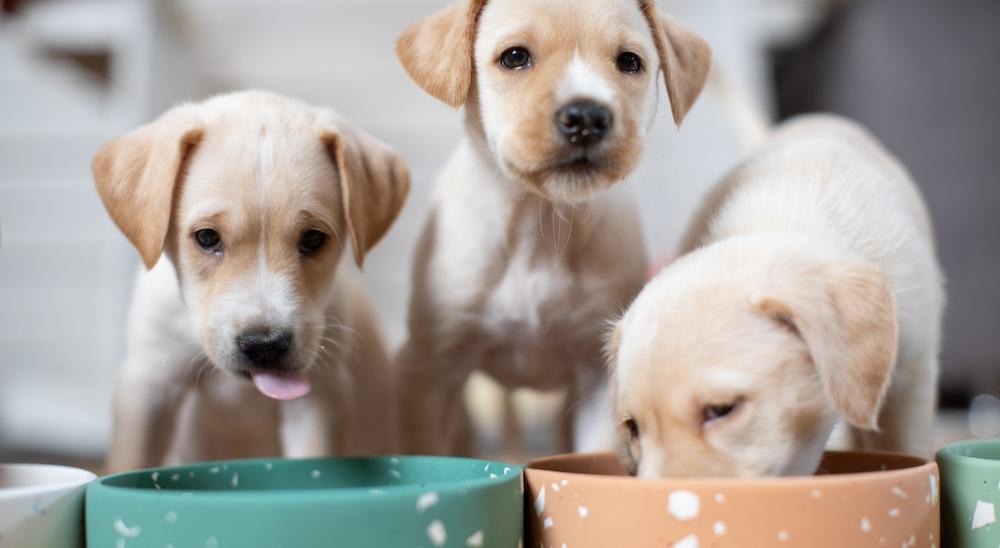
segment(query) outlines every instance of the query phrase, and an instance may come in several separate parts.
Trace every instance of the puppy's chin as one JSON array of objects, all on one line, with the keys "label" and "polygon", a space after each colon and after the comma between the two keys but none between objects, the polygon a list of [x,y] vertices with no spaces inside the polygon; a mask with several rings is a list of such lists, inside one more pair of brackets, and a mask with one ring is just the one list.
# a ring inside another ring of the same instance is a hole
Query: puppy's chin
[{"label": "puppy's chin", "polygon": [[574,159],[551,162],[541,167],[522,167],[511,161],[500,162],[506,174],[532,192],[554,202],[572,205],[587,201],[596,194],[611,187],[625,178],[630,169],[623,169],[605,156],[588,157],[582,156]]}]

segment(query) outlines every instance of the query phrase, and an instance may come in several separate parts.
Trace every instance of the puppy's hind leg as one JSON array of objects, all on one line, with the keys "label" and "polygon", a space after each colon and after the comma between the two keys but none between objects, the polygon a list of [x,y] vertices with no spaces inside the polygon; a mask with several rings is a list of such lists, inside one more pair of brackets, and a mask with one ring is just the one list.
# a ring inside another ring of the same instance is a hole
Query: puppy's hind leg
[{"label": "puppy's hind leg", "polygon": [[929,458],[933,449],[933,430],[936,407],[938,359],[934,356],[925,356],[897,364],[898,370],[880,413],[879,432],[854,430],[855,443],[857,448],[907,453]]}]

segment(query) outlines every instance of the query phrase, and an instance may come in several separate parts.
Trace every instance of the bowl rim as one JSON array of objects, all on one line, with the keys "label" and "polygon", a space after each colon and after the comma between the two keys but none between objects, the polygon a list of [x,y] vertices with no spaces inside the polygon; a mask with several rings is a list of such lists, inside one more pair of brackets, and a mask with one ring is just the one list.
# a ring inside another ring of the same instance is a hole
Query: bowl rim
[{"label": "bowl rim", "polygon": [[85,486],[94,482],[99,477],[91,471],[71,466],[37,463],[0,463],[0,469],[7,470],[30,470],[38,472],[58,472],[66,478],[50,483],[13,487],[6,487],[0,486],[0,500],[24,497],[32,497],[47,494],[55,493]]},{"label": "bowl rim", "polygon": [[1000,458],[992,458],[960,453],[960,451],[967,450],[975,450],[984,447],[994,447],[1000,450],[1000,438],[968,440],[948,445],[940,449],[936,454],[937,461],[947,461],[953,463],[958,463],[988,465],[1000,467]]},{"label": "bowl rim", "polygon": [[[370,497],[373,491],[380,491],[379,498],[400,497],[418,495],[433,491],[442,494],[463,489],[486,489],[503,486],[512,481],[519,481],[525,470],[524,466],[496,461],[468,458],[421,455],[386,455],[382,456],[290,458],[262,458],[209,461],[181,465],[140,469],[102,477],[88,486],[88,501],[90,493],[127,494],[132,497],[152,497],[173,502],[196,500],[200,502],[224,501],[230,503],[242,500],[252,500],[257,503],[263,498],[274,502],[286,500],[298,501],[320,499],[330,500],[347,498]],[[494,466],[509,470],[507,474],[497,473],[495,479],[488,476],[459,480],[391,485],[376,485],[353,487],[321,487],[306,489],[277,488],[273,489],[220,489],[210,490],[188,489],[161,489],[115,485],[109,485],[109,482],[126,477],[153,474],[172,474],[225,466],[246,466],[285,463],[297,463],[378,460],[394,460],[398,462],[418,460],[428,461],[477,464],[484,466],[487,472]]]},{"label": "bowl rim", "polygon": [[536,467],[540,464],[562,461],[568,458],[618,458],[615,452],[603,452],[559,455],[533,460],[525,468],[525,477],[538,473],[557,474],[568,479],[585,478],[589,482],[627,484],[644,488],[655,487],[673,490],[679,488],[706,488],[715,489],[738,488],[814,488],[846,483],[853,483],[874,479],[894,481],[918,473],[935,474],[939,472],[936,461],[906,454],[882,451],[827,451],[824,456],[832,454],[847,456],[852,455],[862,455],[872,457],[882,456],[905,459],[914,461],[914,465],[888,470],[821,475],[760,478],[721,478],[715,477],[685,478],[643,479],[630,476],[614,476],[563,471]]}]

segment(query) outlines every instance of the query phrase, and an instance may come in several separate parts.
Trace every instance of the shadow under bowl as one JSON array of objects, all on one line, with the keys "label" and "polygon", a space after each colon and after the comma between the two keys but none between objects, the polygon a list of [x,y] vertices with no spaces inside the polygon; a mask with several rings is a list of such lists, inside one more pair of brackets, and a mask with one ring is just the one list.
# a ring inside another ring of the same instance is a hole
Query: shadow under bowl
[{"label": "shadow under bowl", "polygon": [[433,546],[491,546],[514,547],[521,538],[523,519],[522,468],[482,460],[430,457],[375,457],[367,458],[232,461],[145,470],[103,478],[88,487],[86,505],[87,537],[90,546],[141,548],[187,547],[206,548],[267,548]]},{"label": "shadow under bowl", "polygon": [[533,461],[525,472],[527,488],[525,546],[566,546],[576,548],[617,546],[732,547],[797,546],[815,548],[902,546],[936,547],[940,544],[937,464],[915,457],[886,453],[828,452],[821,463],[823,475],[764,479],[685,479],[641,480],[625,475],[616,455],[609,453],[552,457]]}]

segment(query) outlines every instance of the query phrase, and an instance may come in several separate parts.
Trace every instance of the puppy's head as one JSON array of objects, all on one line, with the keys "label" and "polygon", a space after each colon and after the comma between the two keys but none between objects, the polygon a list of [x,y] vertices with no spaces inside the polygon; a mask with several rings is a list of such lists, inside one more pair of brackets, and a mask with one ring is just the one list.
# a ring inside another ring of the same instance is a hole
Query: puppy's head
[{"label": "puppy's head", "polygon": [[615,327],[608,352],[613,371],[613,394],[625,462],[640,478],[716,476],[729,477],[800,475],[814,472],[838,414],[854,426],[875,430],[880,407],[894,366],[897,330],[892,296],[880,272],[868,264],[839,260],[802,262],[793,256],[770,260],[766,254],[735,254],[710,247],[679,261],[651,283]]},{"label": "puppy's head", "polygon": [[679,124],[703,88],[709,66],[710,50],[705,42],[672,19],[659,14],[653,0],[456,0],[456,4],[410,27],[397,43],[397,52],[406,70],[428,93],[455,107],[465,104],[472,120],[477,121],[490,151],[503,173],[547,198],[567,202],[578,201],[625,178],[635,168],[641,156],[644,135],[652,123],[658,99],[657,75],[662,73],[675,122]]},{"label": "puppy's head", "polygon": [[272,94],[249,92],[223,96],[202,103],[176,107],[154,122],[103,146],[92,166],[98,190],[113,220],[137,248],[148,269],[154,266],[165,248],[176,266],[191,323],[212,363],[228,371],[253,377],[263,392],[276,397],[294,396],[307,387],[303,375],[323,351],[325,329],[339,319],[326,317],[335,271],[349,240],[358,264],[385,233],[397,215],[408,193],[409,177],[402,159],[391,149],[343,121],[339,116]]}]

